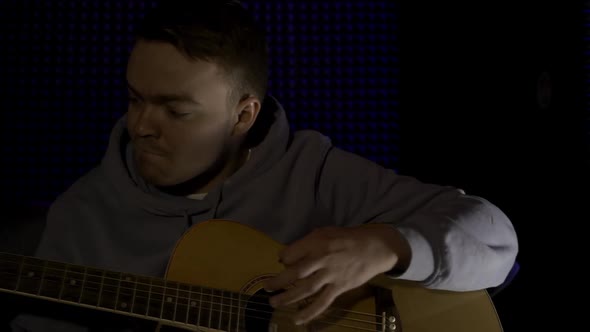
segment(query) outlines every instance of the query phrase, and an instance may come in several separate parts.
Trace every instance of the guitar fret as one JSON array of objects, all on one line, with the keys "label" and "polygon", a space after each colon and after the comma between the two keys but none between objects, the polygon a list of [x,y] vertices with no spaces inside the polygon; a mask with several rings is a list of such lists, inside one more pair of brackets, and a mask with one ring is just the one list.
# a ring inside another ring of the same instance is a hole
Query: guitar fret
[{"label": "guitar fret", "polygon": [[166,283],[164,280],[164,286],[161,293],[162,295],[162,299],[160,309],[160,319],[164,318],[163,317],[164,311],[164,305],[166,301],[166,294],[167,286],[166,288]]},{"label": "guitar fret", "polygon": [[110,271],[106,271],[103,275],[102,283],[102,287],[99,304],[100,307],[110,309],[116,309],[117,305],[117,301],[116,297],[117,291],[117,287],[119,283],[120,278],[119,273],[115,273]]},{"label": "guitar fret", "polygon": [[191,306],[192,300],[191,294],[192,296],[191,288],[189,285],[188,293],[188,297],[186,309],[187,309],[185,321],[186,324],[192,324],[190,323],[189,322],[189,318]]},{"label": "guitar fret", "polygon": [[152,290],[152,278],[149,278],[149,284],[148,297],[146,307],[146,311],[145,315],[147,316],[149,315],[150,303],[151,296]]},{"label": "guitar fret", "polygon": [[64,274],[64,278],[62,284],[62,288],[60,296],[60,299],[70,302],[77,302],[80,300],[83,288],[83,286],[80,282],[81,278],[83,281],[83,268],[78,266],[72,265],[66,265],[66,270]]},{"label": "guitar fret", "polygon": [[195,286],[190,285],[189,288],[189,297],[187,311],[187,316],[186,323],[191,325],[200,326],[200,305],[197,301],[198,293],[194,291]]},{"label": "guitar fret", "polygon": [[164,290],[165,282],[160,279],[152,278],[152,290],[150,293],[149,310],[148,316],[157,318],[161,318],[163,309],[164,294]]},{"label": "guitar fret", "polygon": [[99,303],[102,291],[100,285],[102,285],[103,271],[93,268],[85,268],[85,283],[82,289],[79,303],[95,306],[99,306]]},{"label": "guitar fret", "polygon": [[[223,312],[224,302],[224,291],[222,290],[218,293],[220,294],[219,303],[219,316],[218,329],[221,330],[222,328],[221,323],[222,325]],[[223,321],[227,321],[228,320],[223,320]]]},{"label": "guitar fret", "polygon": [[209,308],[209,316],[208,323],[207,327],[211,327],[212,316],[213,308],[213,299],[211,291],[208,296]]},{"label": "guitar fret", "polygon": [[174,308],[172,321],[176,321],[177,310],[178,306],[178,300],[179,296],[180,284],[178,283],[177,282],[176,293]]},{"label": "guitar fret", "polygon": [[41,277],[40,278],[41,282],[39,283],[39,287],[37,293],[37,295],[41,295],[42,286],[43,284],[43,280],[45,276],[45,274],[47,263],[48,262],[44,261],[41,273]]},{"label": "guitar fret", "polygon": [[174,321],[175,312],[177,305],[178,294],[177,290],[179,287],[179,283],[172,281],[166,281],[165,284],[164,296],[162,308],[162,313],[161,317],[164,319]]},{"label": "guitar fret", "polygon": [[[236,327],[235,331],[238,332],[239,330],[240,314],[240,295],[238,292],[237,297],[237,303],[236,308],[237,306],[236,313],[236,317],[235,322]],[[231,332],[231,326],[229,330]]]},{"label": "guitar fret", "polygon": [[182,283],[178,283],[177,295],[177,305],[175,309],[175,313],[174,320],[175,321],[188,324],[188,318],[190,306],[190,286]]},{"label": "guitar fret", "polygon": [[[134,290],[132,292],[132,285],[138,284],[134,282],[134,278],[132,275],[126,274],[121,273],[119,283],[116,305],[117,309],[121,311],[128,312],[132,312],[134,294],[133,293],[136,286],[133,287]],[[129,302],[131,302],[131,306],[130,308]]]},{"label": "guitar fret", "polygon": [[[242,293],[238,293],[238,314],[236,319],[237,321],[236,328],[236,332],[239,332],[242,325],[244,325],[244,329],[246,328],[245,325],[246,313],[245,315],[246,310],[246,306],[244,304],[244,308],[242,310],[242,303],[243,305],[244,301],[242,298]],[[244,310],[244,314],[243,316],[241,312],[243,310]]]},{"label": "guitar fret", "polygon": [[104,276],[106,272],[107,271],[102,271],[101,274],[101,281],[99,287],[98,295],[97,306],[100,306],[102,296],[103,292],[104,280]]},{"label": "guitar fret", "polygon": [[233,293],[231,292],[229,292],[229,320],[227,328],[228,331],[231,331],[232,327],[232,321],[233,303]]},{"label": "guitar fret", "polygon": [[233,314],[234,320],[234,324],[235,328],[233,329],[237,332],[239,330],[240,322],[240,293],[234,293],[234,297],[233,304],[234,302],[235,313]]},{"label": "guitar fret", "polygon": [[39,277],[42,273],[42,267],[43,261],[39,259],[35,258],[28,257],[24,257],[22,261],[22,266],[17,280],[18,284],[16,290],[23,293],[34,294],[36,295],[38,293],[41,286],[41,280]]},{"label": "guitar fret", "polygon": [[19,263],[22,258],[14,255],[4,253],[0,253],[0,289],[3,289],[13,291],[17,289],[17,280],[19,275],[20,265]]},{"label": "guitar fret", "polygon": [[198,312],[198,316],[197,325],[199,326],[203,326],[203,324],[201,324],[201,313],[203,305],[202,304],[203,296],[203,292],[201,288],[199,286],[199,299]]},{"label": "guitar fret", "polygon": [[[63,285],[65,277],[65,264],[61,263],[47,261],[45,268],[45,272],[42,279],[38,279],[41,284],[39,286],[39,295],[59,300],[63,289]],[[34,273],[33,271],[29,271],[28,275],[33,277]]]},{"label": "guitar fret", "polygon": [[24,264],[24,261],[25,257],[21,257],[21,261],[20,261],[17,274],[17,278],[14,290],[18,290],[20,284],[22,272]]},{"label": "guitar fret", "polygon": [[61,300],[62,298],[63,292],[65,288],[65,283],[67,271],[67,266],[66,264],[65,268],[61,284],[61,286],[58,297],[58,300]]},{"label": "guitar fret", "polygon": [[132,312],[138,314],[142,315],[147,316],[149,309],[149,303],[151,288],[151,278],[147,277],[139,276],[136,277],[135,288],[136,289],[134,294],[133,301],[134,303]]},{"label": "guitar fret", "polygon": [[81,287],[80,295],[78,299],[78,303],[82,303],[82,299],[84,291],[84,289],[87,277],[87,269],[85,266],[83,269],[83,277]]},{"label": "guitar fret", "polygon": [[137,286],[138,282],[136,278],[134,281],[134,285],[132,299],[130,312],[133,312],[135,301],[137,289]]},{"label": "guitar fret", "polygon": [[231,313],[230,316],[230,326],[228,327],[228,331],[232,331],[233,330],[237,331],[239,327],[240,313],[240,293],[234,292],[232,292],[230,296]]},{"label": "guitar fret", "polygon": [[114,304],[114,308],[116,309],[120,307],[119,302],[119,298],[120,294],[121,286],[122,273],[119,273],[118,279],[118,283],[116,289],[116,294]]}]

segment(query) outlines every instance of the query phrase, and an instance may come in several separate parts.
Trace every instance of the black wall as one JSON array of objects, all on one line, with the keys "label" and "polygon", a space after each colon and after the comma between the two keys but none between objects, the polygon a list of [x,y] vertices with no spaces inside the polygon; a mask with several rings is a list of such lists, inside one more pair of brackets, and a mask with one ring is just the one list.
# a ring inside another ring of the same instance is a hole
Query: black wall
[{"label": "black wall", "polygon": [[486,197],[501,207],[512,219],[519,235],[521,249],[518,259],[521,269],[513,283],[495,299],[506,331],[521,331],[556,326],[560,332],[568,330],[561,324],[572,324],[571,320],[553,320],[564,310],[570,318],[575,315],[557,301],[564,294],[576,294],[573,284],[580,278],[580,256],[584,256],[581,244],[586,237],[580,227],[588,220],[588,149],[586,131],[588,114],[586,105],[584,8],[581,1],[502,1],[487,2],[405,1],[400,5],[400,51],[401,72],[400,81],[401,137],[400,172],[413,174],[427,181],[457,185],[470,193]]}]

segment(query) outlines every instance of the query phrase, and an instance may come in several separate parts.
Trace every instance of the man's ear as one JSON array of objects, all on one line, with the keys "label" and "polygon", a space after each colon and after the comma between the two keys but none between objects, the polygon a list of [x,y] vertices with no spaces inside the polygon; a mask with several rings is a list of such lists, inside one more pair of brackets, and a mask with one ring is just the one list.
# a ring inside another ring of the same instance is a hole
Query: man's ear
[{"label": "man's ear", "polygon": [[237,136],[241,136],[246,134],[254,124],[257,117],[260,111],[261,107],[261,103],[258,98],[253,96],[249,96],[241,100],[238,105],[234,114],[235,122],[234,127],[232,131],[232,135]]}]

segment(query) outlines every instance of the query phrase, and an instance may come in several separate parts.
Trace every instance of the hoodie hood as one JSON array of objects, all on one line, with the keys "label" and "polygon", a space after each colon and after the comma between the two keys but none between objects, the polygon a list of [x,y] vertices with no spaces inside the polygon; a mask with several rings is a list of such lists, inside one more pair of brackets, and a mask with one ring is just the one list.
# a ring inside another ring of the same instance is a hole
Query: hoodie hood
[{"label": "hoodie hood", "polygon": [[175,217],[182,216],[187,217],[197,214],[207,214],[208,219],[215,219],[217,209],[223,198],[223,192],[238,186],[256,177],[270,168],[283,157],[288,147],[292,135],[285,111],[280,103],[273,96],[267,96],[264,101],[259,116],[248,137],[247,143],[251,149],[250,159],[243,166],[224,182],[211,190],[202,200],[198,200],[166,194],[148,183],[138,175],[132,156],[133,148],[127,130],[126,114],[116,122],[112,131],[106,153],[101,163],[100,167],[117,188],[127,200],[126,204],[132,204],[152,214]]}]

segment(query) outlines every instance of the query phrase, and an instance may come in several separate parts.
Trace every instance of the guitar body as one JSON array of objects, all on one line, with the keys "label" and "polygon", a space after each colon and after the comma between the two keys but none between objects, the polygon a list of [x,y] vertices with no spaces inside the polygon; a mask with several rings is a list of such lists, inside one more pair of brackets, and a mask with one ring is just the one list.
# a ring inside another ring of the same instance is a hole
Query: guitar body
[{"label": "guitar body", "polygon": [[211,220],[199,224],[190,229],[179,241],[169,262],[166,275],[167,280],[174,281],[245,294],[245,298],[217,308],[226,311],[243,312],[243,324],[222,322],[220,316],[216,316],[206,327],[192,328],[164,323],[158,327],[158,331],[176,330],[180,329],[202,331],[282,331],[290,332],[319,331],[336,332],[340,331],[441,332],[501,332],[502,328],[494,307],[486,291],[454,292],[428,290],[409,282],[395,280],[382,276],[377,277],[366,285],[342,295],[325,314],[314,323],[304,327],[291,324],[290,314],[297,306],[275,311],[261,300],[269,296],[262,287],[265,280],[280,273],[284,268],[278,261],[278,255],[283,246],[257,230],[235,222],[222,220]]}]

